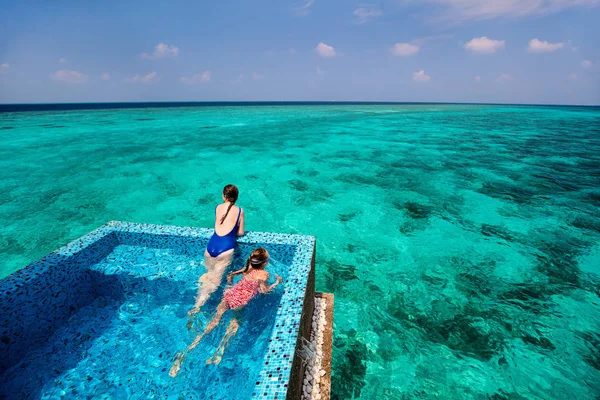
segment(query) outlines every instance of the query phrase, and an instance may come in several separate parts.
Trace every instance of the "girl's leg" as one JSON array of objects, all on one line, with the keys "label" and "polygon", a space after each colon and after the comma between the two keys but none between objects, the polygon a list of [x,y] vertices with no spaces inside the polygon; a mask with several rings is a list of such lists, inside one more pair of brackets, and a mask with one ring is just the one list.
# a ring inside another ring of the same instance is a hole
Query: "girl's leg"
[{"label": "girl's leg", "polygon": [[213,356],[207,360],[207,364],[219,364],[225,351],[228,346],[231,339],[237,332],[239,328],[239,323],[236,318],[232,318],[227,328],[226,332]]},{"label": "girl's leg", "polygon": [[217,308],[216,314],[208,325],[203,333],[197,336],[190,346],[183,352],[179,352],[176,356],[176,358],[169,372],[170,377],[175,377],[179,371],[184,360],[187,354],[196,347],[204,336],[212,331],[216,327],[217,327],[224,313],[229,309],[226,303],[222,301]]},{"label": "girl's leg", "polygon": [[[206,272],[199,278],[198,285],[198,291],[194,307],[187,313],[191,317],[200,312],[201,307],[207,302],[210,297],[217,289],[221,283],[225,270],[231,262],[233,257],[233,249],[232,249],[214,258],[209,255],[208,252],[205,252],[205,260]],[[188,321],[188,329],[192,327]]]}]

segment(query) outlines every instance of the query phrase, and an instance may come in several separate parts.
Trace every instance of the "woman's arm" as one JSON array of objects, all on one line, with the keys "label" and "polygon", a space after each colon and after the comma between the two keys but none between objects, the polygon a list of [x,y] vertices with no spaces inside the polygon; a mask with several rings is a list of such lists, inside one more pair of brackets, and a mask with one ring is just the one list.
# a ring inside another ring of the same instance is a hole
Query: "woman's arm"
[{"label": "woman's arm", "polygon": [[266,279],[261,281],[260,286],[260,292],[264,294],[266,294],[270,292],[282,282],[282,278],[278,275],[275,276],[277,276],[276,281],[275,283],[269,286],[266,284],[267,280]]},{"label": "woman's arm", "polygon": [[244,211],[245,210],[241,209],[241,212],[239,224],[237,234],[237,236],[243,236],[245,232],[245,216]]}]

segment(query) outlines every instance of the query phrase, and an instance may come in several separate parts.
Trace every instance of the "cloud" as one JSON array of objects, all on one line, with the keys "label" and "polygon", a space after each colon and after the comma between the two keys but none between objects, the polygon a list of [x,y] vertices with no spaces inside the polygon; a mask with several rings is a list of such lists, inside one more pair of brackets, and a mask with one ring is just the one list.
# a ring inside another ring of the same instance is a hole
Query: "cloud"
[{"label": "cloud", "polygon": [[593,65],[592,61],[588,60],[584,60],[581,62],[581,66],[585,69],[588,69],[592,67]]},{"label": "cloud", "polygon": [[259,80],[264,79],[264,75],[256,73],[257,72],[253,72],[252,77],[254,78],[252,79]]},{"label": "cloud", "polygon": [[391,48],[391,52],[395,55],[398,56],[407,57],[415,54],[419,52],[420,48],[419,46],[413,44],[407,43],[397,43]]},{"label": "cloud", "polygon": [[145,52],[141,54],[141,57],[145,59],[155,59],[175,57],[179,55],[179,48],[172,45],[170,46],[166,44],[161,42],[155,46],[154,51],[152,54],[145,53]]},{"label": "cloud", "polygon": [[7,72],[9,70],[10,66],[8,63],[3,63],[1,64],[0,65],[0,73]]},{"label": "cloud", "polygon": [[63,64],[67,62],[66,58],[61,57],[61,58],[58,59],[57,62]]},{"label": "cloud", "polygon": [[431,80],[431,77],[427,75],[426,75],[424,70],[419,70],[421,71],[414,72],[413,75],[413,81],[420,82],[427,82]]},{"label": "cloud", "polygon": [[145,75],[139,75],[139,74],[129,78],[126,78],[126,81],[132,83],[136,83],[147,84],[155,82],[158,80],[158,74],[155,72],[151,72]]},{"label": "cloud", "polygon": [[425,43],[435,41],[441,40],[445,40],[453,37],[453,35],[445,34],[444,35],[432,36],[421,38],[416,39],[409,43],[396,43],[390,50],[393,54],[397,56],[408,57],[420,52],[421,48]]},{"label": "cloud", "polygon": [[497,78],[497,81],[501,82],[505,82],[513,80],[513,77],[509,74],[505,73],[501,73]]},{"label": "cloud", "polygon": [[294,14],[298,16],[305,16],[309,14],[311,6],[315,3],[315,0],[305,0],[297,6],[297,7],[293,9]]},{"label": "cloud", "polygon": [[323,71],[318,65],[316,68],[316,71],[319,76],[323,76],[325,75],[325,71]]},{"label": "cloud", "polygon": [[78,71],[72,70],[58,70],[51,75],[51,78],[56,81],[59,81],[72,84],[78,84],[87,82],[88,76]]},{"label": "cloud", "polygon": [[325,57],[335,57],[336,55],[336,51],[333,47],[326,44],[322,42],[320,42],[315,49],[315,50],[320,56]]},{"label": "cloud", "polygon": [[455,22],[462,22],[470,20],[486,20],[503,17],[509,17],[514,18],[538,15],[545,15],[559,12],[570,8],[585,7],[593,7],[600,4],[600,0],[426,0],[429,2],[441,5],[443,9],[438,19]]},{"label": "cloud", "polygon": [[368,6],[364,7],[360,7],[353,11],[353,15],[356,17],[354,21],[357,24],[363,24],[372,21],[378,17],[383,15],[383,12],[379,9],[373,6]]},{"label": "cloud", "polygon": [[480,38],[474,38],[463,46],[468,51],[475,53],[486,54],[490,54],[494,53],[505,46],[505,40],[493,40],[484,36]]},{"label": "cloud", "polygon": [[578,77],[576,73],[571,73],[568,75],[568,79],[571,80],[577,80]]},{"label": "cloud", "polygon": [[528,47],[528,51],[534,53],[545,53],[557,51],[565,46],[563,42],[556,43],[552,43],[545,41],[541,41],[535,38],[531,40],[530,39]]},{"label": "cloud", "polygon": [[193,74],[192,76],[179,78],[181,83],[190,85],[208,82],[211,80],[211,72],[209,71],[203,71],[205,72]]},{"label": "cloud", "polygon": [[100,77],[102,80],[107,81],[111,79],[110,74],[106,72],[105,72],[101,74]]}]

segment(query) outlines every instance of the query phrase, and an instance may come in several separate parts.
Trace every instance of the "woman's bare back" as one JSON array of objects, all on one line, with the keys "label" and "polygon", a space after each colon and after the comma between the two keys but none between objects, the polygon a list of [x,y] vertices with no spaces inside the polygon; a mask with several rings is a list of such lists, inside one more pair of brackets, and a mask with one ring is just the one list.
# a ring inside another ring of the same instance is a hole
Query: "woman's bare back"
[{"label": "woman's bare back", "polygon": [[238,220],[238,216],[240,212],[240,207],[233,205],[230,210],[222,224],[220,222],[223,217],[227,212],[228,204],[219,204],[216,209],[215,232],[220,236],[226,235],[234,229]]}]

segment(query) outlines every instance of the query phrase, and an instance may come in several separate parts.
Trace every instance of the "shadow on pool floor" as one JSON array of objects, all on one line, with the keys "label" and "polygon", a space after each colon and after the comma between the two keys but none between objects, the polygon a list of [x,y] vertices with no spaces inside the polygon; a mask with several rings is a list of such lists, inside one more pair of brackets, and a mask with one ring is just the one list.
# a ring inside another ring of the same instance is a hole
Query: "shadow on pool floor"
[{"label": "shadow on pool floor", "polygon": [[[177,303],[184,299],[193,299],[195,290],[182,291],[181,283],[165,278],[150,279],[123,274],[117,275],[106,275],[88,268],[85,272],[93,286],[92,291],[95,295],[90,303],[74,308],[66,303],[63,307],[72,307],[67,320],[49,330],[47,314],[48,316],[51,310],[39,310],[36,316],[39,325],[31,324],[29,329],[34,330],[41,327],[45,328],[45,335],[21,351],[21,356],[3,360],[3,364],[9,366],[0,377],[0,398],[38,398],[65,372],[76,367],[96,340],[112,327],[126,298],[126,289],[134,289],[135,294],[144,293],[153,294],[156,302],[162,304]],[[79,325],[75,328],[70,324],[74,319]],[[77,388],[71,388],[73,394],[77,394]],[[36,303],[29,306],[35,307]]]}]

